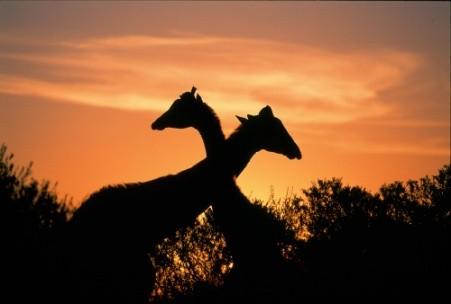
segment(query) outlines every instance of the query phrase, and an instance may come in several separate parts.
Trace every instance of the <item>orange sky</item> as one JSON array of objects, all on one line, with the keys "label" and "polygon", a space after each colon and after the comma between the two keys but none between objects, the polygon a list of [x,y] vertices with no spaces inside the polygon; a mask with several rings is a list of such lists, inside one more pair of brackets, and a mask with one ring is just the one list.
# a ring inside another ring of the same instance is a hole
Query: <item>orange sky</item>
[{"label": "orange sky", "polygon": [[375,192],[383,182],[413,178],[433,173],[450,159],[450,2],[373,2],[336,3],[332,2],[231,2],[106,2],[98,3],[74,2],[2,3],[0,10],[0,142],[5,142],[20,164],[34,160],[34,176],[59,182],[58,193],[73,195],[76,205],[91,192],[106,184],[147,180],[185,169],[204,157],[202,142],[194,130],[151,131],[148,125],[171,104],[178,95],[196,85],[204,100],[216,110],[228,135],[238,124],[233,115],[255,114],[268,103],[291,133],[303,152],[303,160],[295,161],[267,152],[258,153],[237,181],[248,196],[266,199],[272,186],[277,196],[283,196],[288,189],[298,192],[317,178],[342,177],[346,183],[359,184]]}]

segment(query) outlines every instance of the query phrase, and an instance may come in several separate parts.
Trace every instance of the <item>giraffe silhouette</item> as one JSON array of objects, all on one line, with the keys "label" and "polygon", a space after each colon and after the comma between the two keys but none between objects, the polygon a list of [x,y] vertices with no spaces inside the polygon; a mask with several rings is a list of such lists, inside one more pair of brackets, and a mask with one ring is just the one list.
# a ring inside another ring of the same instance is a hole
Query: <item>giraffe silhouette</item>
[{"label": "giraffe silhouette", "polygon": [[[275,284],[274,278],[278,278],[278,283],[287,285],[280,277],[287,274],[286,267],[294,267],[281,257],[281,250],[277,244],[283,240],[290,237],[288,232],[280,221],[279,222],[260,206],[251,204],[245,196],[231,185],[226,187],[227,180],[221,189],[222,195],[213,203],[215,220],[226,238],[227,246],[231,251],[234,262],[234,266],[228,280],[226,282],[230,290],[239,293],[231,296],[251,296],[255,301],[255,291],[259,290],[266,297],[260,300],[268,300],[268,290],[280,290],[280,284]],[[152,124],[152,128],[160,130],[167,128],[184,128],[193,127],[201,134],[208,158],[214,158],[221,154],[225,141],[218,117],[212,108],[204,102],[199,94],[195,95],[196,88],[194,86],[190,92],[184,92],[179,100],[174,101],[170,108]],[[251,124],[256,122],[256,117],[249,115],[247,119],[238,117],[243,124]],[[273,116],[269,109],[265,107],[263,114],[269,117]],[[236,177],[241,173],[242,167],[237,167],[233,173]]]},{"label": "giraffe silhouette", "polygon": [[[264,108],[255,119],[255,123],[243,123],[226,141],[224,145],[226,154],[222,154],[213,159],[206,158],[192,167],[174,175],[170,175],[140,183],[132,183],[105,187],[91,195],[80,207],[69,222],[68,227],[72,242],[68,245],[66,251],[72,259],[68,270],[74,280],[73,285],[77,293],[74,297],[75,302],[116,302],[139,303],[146,302],[154,284],[155,272],[147,256],[156,244],[182,227],[192,224],[197,215],[206,209],[219,193],[230,191],[240,192],[232,178],[234,172],[242,170],[256,152],[262,149],[283,154],[290,158],[300,158],[300,151],[280,121],[269,113],[270,109]],[[229,186],[227,191],[223,189],[219,190],[226,182]],[[282,138],[286,141],[274,140]],[[230,178],[233,182],[227,183]]]},{"label": "giraffe silhouette", "polygon": [[[195,95],[196,89],[194,86],[191,91],[183,93],[179,99],[175,100],[168,110],[164,113],[151,124],[151,128],[155,130],[163,130],[168,127],[181,129],[192,127],[196,129],[201,135],[205,148],[208,159],[217,159],[224,168],[227,163],[235,164],[226,170],[235,177],[239,175],[244,169],[252,156],[257,152],[262,149],[284,155],[291,159],[302,157],[301,152],[279,119],[273,115],[272,110],[269,106],[264,107],[257,116],[247,114],[247,118],[236,116],[242,125],[226,140],[218,117],[214,111],[208,104],[204,102],[199,94]],[[247,143],[241,142],[242,133],[246,133],[249,140]],[[242,152],[237,145],[250,146],[245,149],[250,152]],[[244,155],[237,157],[240,154]]]}]

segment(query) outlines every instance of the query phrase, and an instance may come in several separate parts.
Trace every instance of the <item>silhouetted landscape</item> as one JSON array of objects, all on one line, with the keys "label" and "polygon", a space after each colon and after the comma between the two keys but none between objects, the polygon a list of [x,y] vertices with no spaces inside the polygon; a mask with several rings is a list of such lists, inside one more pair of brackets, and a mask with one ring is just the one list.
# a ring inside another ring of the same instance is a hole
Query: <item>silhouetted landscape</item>
[{"label": "silhouetted landscape", "polygon": [[93,193],[75,209],[67,198],[59,199],[49,181],[38,182],[31,177],[31,167],[16,167],[4,143],[0,149],[1,171],[1,212],[4,237],[3,264],[7,297],[19,303],[35,301],[50,303],[190,303],[227,303],[234,301],[254,303],[296,303],[311,297],[332,297],[405,296],[445,295],[450,267],[450,218],[451,166],[447,163],[435,176],[383,185],[374,194],[361,187],[344,185],[340,179],[318,180],[300,194],[291,194],[281,200],[250,201],[241,191],[235,181],[256,153],[263,150],[284,155],[290,160],[302,158],[301,150],[270,106],[264,106],[257,115],[236,116],[240,124],[230,136],[225,137],[218,116],[193,88],[183,94],[150,126],[155,130],[195,128],[203,140],[206,158],[185,170],[143,182],[108,185]]},{"label": "silhouetted landscape", "polygon": [[[249,227],[255,238],[264,238],[276,243],[280,257],[275,257],[273,252],[255,252],[255,265],[243,271],[236,267],[233,256],[211,206],[192,225],[178,230],[165,238],[150,251],[149,258],[155,267],[156,282],[149,301],[156,303],[225,303],[237,298],[250,302],[298,302],[311,297],[336,296],[380,297],[399,296],[445,296],[449,285],[451,246],[450,230],[451,224],[451,166],[447,163],[434,175],[404,182],[393,182],[382,185],[377,193],[371,193],[361,187],[344,185],[340,179],[318,180],[300,194],[294,194],[281,200],[255,201],[243,209],[244,216],[237,216],[236,224]],[[58,198],[49,182],[38,182],[32,178],[31,166],[17,168],[12,155],[3,144],[0,153],[0,192],[2,236],[2,269],[4,296],[12,302],[24,303],[42,299],[57,302],[62,298],[69,299],[78,292],[65,276],[65,263],[60,246],[66,242],[65,228],[74,211],[68,198]]]},{"label": "silhouetted landscape", "polygon": [[92,304],[168,304],[307,303],[328,298],[411,302],[425,298],[429,302],[448,301],[451,283],[450,23],[451,1],[340,2],[316,1],[92,1],[3,1],[0,5],[0,285],[0,303]]}]

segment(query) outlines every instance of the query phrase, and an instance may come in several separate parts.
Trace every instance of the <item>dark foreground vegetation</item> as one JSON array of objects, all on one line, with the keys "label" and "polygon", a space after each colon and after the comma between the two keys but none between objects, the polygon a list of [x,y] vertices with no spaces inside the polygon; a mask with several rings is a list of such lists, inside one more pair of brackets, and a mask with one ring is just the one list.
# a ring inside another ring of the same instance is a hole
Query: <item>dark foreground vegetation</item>
[{"label": "dark foreground vegetation", "polygon": [[[158,245],[150,258],[157,269],[157,282],[150,301],[157,303],[228,303],[238,298],[251,302],[299,302],[307,298],[330,296],[357,296],[363,298],[398,296],[403,297],[424,296],[447,297],[450,284],[451,263],[451,167],[448,163],[434,175],[415,180],[384,184],[377,193],[371,193],[361,187],[344,185],[340,179],[318,180],[300,194],[289,195],[284,200],[255,201],[251,209],[258,217],[250,217],[249,225],[255,225],[264,235],[280,229],[278,244],[284,263],[276,263],[255,257],[262,266],[255,269],[255,274],[245,275],[233,266],[233,259],[227,247],[227,241],[216,227],[213,210],[209,209],[196,219],[194,224]],[[58,268],[64,264],[59,254],[59,241],[64,238],[64,227],[73,210],[67,198],[59,199],[55,193],[55,188],[48,181],[38,182],[31,177],[31,165],[25,168],[14,166],[12,156],[3,144],[0,150],[0,227],[1,247],[0,264],[2,284],[1,303],[30,303],[53,294],[62,297],[59,302],[64,303],[69,294],[61,295],[60,290],[71,290]],[[259,217],[266,221],[256,222]]]}]

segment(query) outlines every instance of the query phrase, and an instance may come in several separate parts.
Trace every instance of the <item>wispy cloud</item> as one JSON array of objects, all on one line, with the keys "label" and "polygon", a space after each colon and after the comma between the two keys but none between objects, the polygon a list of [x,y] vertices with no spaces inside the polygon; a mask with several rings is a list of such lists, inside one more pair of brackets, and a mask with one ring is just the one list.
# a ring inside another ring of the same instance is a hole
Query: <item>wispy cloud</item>
[{"label": "wispy cloud", "polygon": [[[391,109],[381,98],[381,92],[401,84],[414,72],[421,62],[420,58],[414,54],[406,52],[380,49],[355,51],[351,53],[340,53],[303,45],[266,40],[192,35],[173,37],[137,36],[121,36],[58,42],[27,41],[32,45],[44,44],[52,52],[0,51],[0,60],[4,60],[14,70],[14,63],[28,63],[42,67],[42,74],[32,76],[22,73],[0,74],[0,93],[37,96],[92,105],[134,110],[164,110],[172,100],[176,98],[175,94],[189,89],[192,84],[199,86],[201,94],[220,112],[237,114],[253,113],[266,104],[277,105],[277,113],[287,121],[295,123],[309,122],[322,123],[346,122],[365,117],[377,117],[385,114]],[[47,77],[48,72],[63,76],[77,76],[77,82],[56,81]],[[1,36],[0,45],[7,43],[20,43],[18,39]]]}]

